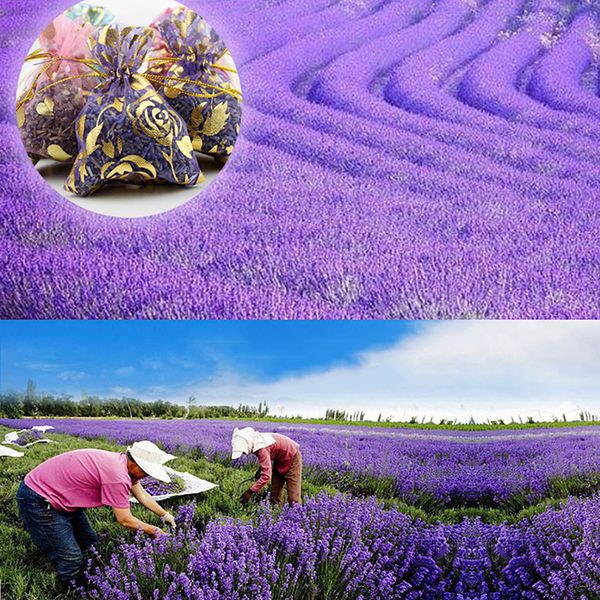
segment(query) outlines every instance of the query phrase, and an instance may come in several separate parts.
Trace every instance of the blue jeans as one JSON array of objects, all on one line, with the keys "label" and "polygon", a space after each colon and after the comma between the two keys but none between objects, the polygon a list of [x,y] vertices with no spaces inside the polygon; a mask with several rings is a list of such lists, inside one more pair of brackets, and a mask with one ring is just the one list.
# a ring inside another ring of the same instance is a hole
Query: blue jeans
[{"label": "blue jeans", "polygon": [[83,508],[72,512],[59,511],[52,507],[46,499],[31,489],[22,481],[18,490],[16,498],[20,517],[31,539],[40,552],[46,554],[56,563],[58,575],[61,581],[69,582],[80,574],[84,564],[83,552],[87,550],[93,545],[97,544],[97,535],[91,527]]}]

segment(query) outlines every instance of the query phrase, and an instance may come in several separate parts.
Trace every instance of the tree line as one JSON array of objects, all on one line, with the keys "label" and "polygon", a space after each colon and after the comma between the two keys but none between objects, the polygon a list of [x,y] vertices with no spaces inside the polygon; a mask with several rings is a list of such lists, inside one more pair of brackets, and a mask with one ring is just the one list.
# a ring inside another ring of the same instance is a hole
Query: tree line
[{"label": "tree line", "polygon": [[[437,419],[413,416],[402,422],[385,416],[380,413],[376,421],[367,419],[362,411],[353,412],[335,409],[326,409],[324,418],[304,418],[300,416],[276,417],[271,415],[267,402],[260,402],[258,406],[240,403],[237,407],[226,405],[201,405],[193,395],[180,404],[162,400],[146,401],[124,396],[120,398],[91,396],[83,393],[81,399],[77,400],[70,394],[39,393],[33,381],[29,379],[25,393],[7,392],[0,394],[0,418],[43,417],[84,417],[91,418],[114,417],[182,419],[223,418],[257,419],[316,422],[381,424],[386,425],[439,426],[452,428],[463,425],[474,427],[480,425],[494,426],[533,425],[538,422],[532,417],[488,420],[477,424],[472,417],[467,423],[456,419]],[[599,423],[600,415],[587,411],[580,411],[579,422],[585,423]],[[568,422],[565,414],[559,417],[553,416],[547,423]]]},{"label": "tree line", "polygon": [[195,397],[189,397],[185,404],[178,404],[162,400],[146,401],[124,396],[120,398],[89,396],[85,396],[78,400],[67,394],[56,395],[47,393],[36,393],[33,385],[29,383],[26,393],[9,392],[0,394],[0,418],[40,417],[87,417],[91,418],[110,417],[154,418],[187,418],[191,419],[208,418],[265,418],[269,412],[268,404],[260,402],[258,406],[243,404],[237,406],[197,405]]}]

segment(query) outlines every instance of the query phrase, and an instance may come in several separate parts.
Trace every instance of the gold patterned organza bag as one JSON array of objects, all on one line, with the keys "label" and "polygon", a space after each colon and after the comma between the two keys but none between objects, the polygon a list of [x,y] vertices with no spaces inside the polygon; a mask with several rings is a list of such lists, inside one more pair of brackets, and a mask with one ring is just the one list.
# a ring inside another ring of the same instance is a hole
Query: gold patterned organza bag
[{"label": "gold patterned organza bag", "polygon": [[30,54],[25,61],[36,65],[26,80],[24,91],[17,101],[17,121],[25,148],[34,163],[43,158],[49,158],[62,161],[72,160],[78,149],[74,131],[74,124],[92,90],[99,81],[99,77],[89,65],[91,57],[87,41],[93,30],[92,25],[60,15],[39,36],[40,49]]},{"label": "gold patterned organza bag", "polygon": [[148,77],[156,85],[164,88],[164,94],[173,108],[185,119],[195,150],[221,161],[226,160],[232,152],[240,127],[242,98],[236,69],[227,47],[216,31],[201,17],[190,9],[182,7],[165,11],[152,25],[158,32]]},{"label": "gold patterned organza bag", "polygon": [[166,182],[192,186],[203,179],[185,122],[141,73],[142,66],[152,43],[154,31],[148,28],[106,26],[97,31],[90,39],[91,56],[102,73],[101,80],[92,93],[76,122],[75,130],[79,152],[65,186],[66,190],[82,196],[87,196],[105,185],[118,182],[136,184],[152,182]]}]

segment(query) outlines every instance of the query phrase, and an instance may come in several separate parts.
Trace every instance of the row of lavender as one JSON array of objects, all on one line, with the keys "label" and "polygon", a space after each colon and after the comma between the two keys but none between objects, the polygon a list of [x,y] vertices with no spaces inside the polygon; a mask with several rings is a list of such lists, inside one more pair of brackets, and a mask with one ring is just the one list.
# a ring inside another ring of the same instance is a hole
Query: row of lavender
[{"label": "row of lavender", "polygon": [[50,191],[27,161],[14,118],[14,82],[30,41],[58,10],[58,4],[24,0],[5,0],[0,22],[0,69],[7,75],[0,84],[1,130],[0,209],[4,217],[1,253],[0,311],[3,317],[20,318],[315,318],[598,317],[598,234],[597,190],[600,183],[600,100],[598,96],[598,12],[596,2],[539,0],[344,0],[189,2],[228,40],[248,96],[240,140],[226,170],[199,199],[164,215],[143,220],[117,220],[87,214]]},{"label": "row of lavender", "polygon": [[95,559],[88,568],[88,583],[80,592],[84,599],[121,600],[143,599],[164,600],[294,600],[298,599],[363,600],[395,599],[494,600],[515,599],[592,600],[600,597],[600,495],[584,501],[571,500],[559,510],[551,509],[517,526],[489,525],[466,519],[461,525],[426,525],[395,510],[385,510],[372,499],[365,501],[321,494],[300,507],[287,508],[277,517],[266,508],[250,523],[233,520],[211,522],[202,535],[193,526],[193,505],[182,508],[178,517],[179,527],[174,535],[154,541],[138,536],[134,542],[123,542],[107,561]]},{"label": "row of lavender", "polygon": [[[385,478],[392,478],[397,496],[410,503],[429,496],[444,506],[463,505],[502,504],[518,496],[523,504],[532,503],[547,496],[556,481],[572,478],[583,481],[597,481],[600,475],[600,427],[565,428],[546,430],[489,432],[473,434],[466,432],[271,423],[247,423],[259,429],[285,433],[300,443],[305,463],[313,473],[326,476],[333,483],[347,476]],[[4,419],[0,424],[15,428],[29,427],[33,424],[52,424],[60,432],[91,438],[103,437],[123,445],[142,439],[152,439],[173,453],[200,453],[212,459],[228,460],[232,429],[240,425],[240,421],[204,420],[84,420],[72,419],[12,420]]]}]

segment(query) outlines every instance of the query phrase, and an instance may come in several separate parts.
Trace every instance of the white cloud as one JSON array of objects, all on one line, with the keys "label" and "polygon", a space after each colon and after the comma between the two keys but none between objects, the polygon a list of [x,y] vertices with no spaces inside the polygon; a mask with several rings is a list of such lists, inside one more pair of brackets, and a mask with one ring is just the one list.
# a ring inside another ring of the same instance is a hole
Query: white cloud
[{"label": "white cloud", "polygon": [[162,361],[154,359],[148,358],[144,359],[142,359],[141,364],[143,368],[154,370],[160,370],[164,368],[164,364]]},{"label": "white cloud", "polygon": [[114,372],[115,375],[123,377],[131,375],[135,372],[135,368],[131,366],[126,366],[115,369]]},{"label": "white cloud", "polygon": [[387,349],[362,353],[354,365],[330,368],[323,371],[287,377],[267,383],[241,378],[230,373],[210,381],[174,390],[171,400],[178,401],[194,394],[201,403],[227,404],[268,402],[272,407],[281,406],[284,413],[323,416],[326,408],[364,411],[368,417],[376,417],[380,412],[395,418],[428,417],[467,420],[472,416],[477,420],[532,416],[536,419],[558,417],[564,412],[570,418],[577,417],[580,409],[600,412],[600,324],[596,322],[518,321],[455,321],[425,323],[413,334]]},{"label": "white cloud", "polygon": [[147,392],[151,394],[161,394],[167,391],[169,388],[165,386],[157,385],[156,386],[152,386],[148,388]]},{"label": "white cloud", "polygon": [[65,371],[61,371],[58,375],[59,378],[64,381],[79,381],[85,378],[87,374],[83,371],[71,370],[67,370]]},{"label": "white cloud", "polygon": [[110,394],[118,396],[123,396],[136,397],[136,391],[129,387],[119,386],[115,386],[110,389]]},{"label": "white cloud", "polygon": [[64,367],[65,365],[60,364],[56,363],[43,362],[39,361],[22,361],[14,363],[14,366],[27,369],[46,372],[50,372]]},{"label": "white cloud", "polygon": [[169,353],[167,357],[169,364],[175,366],[180,367],[186,369],[190,369],[195,366],[195,362],[190,359],[186,357],[177,355],[178,354]]}]

